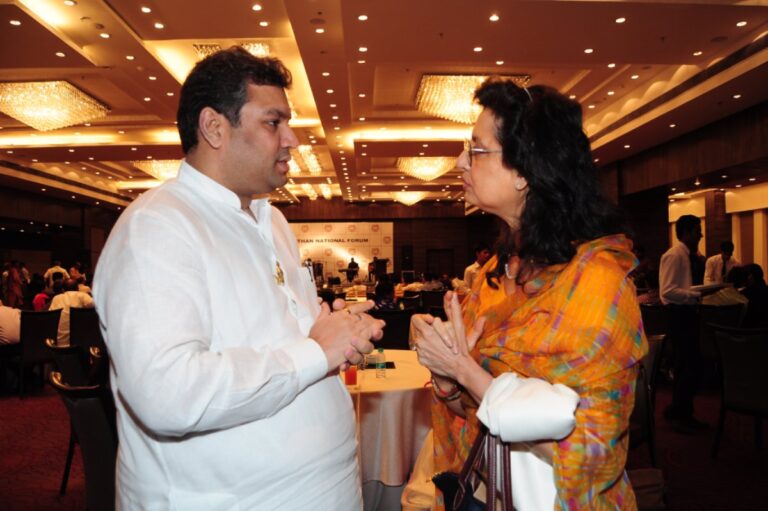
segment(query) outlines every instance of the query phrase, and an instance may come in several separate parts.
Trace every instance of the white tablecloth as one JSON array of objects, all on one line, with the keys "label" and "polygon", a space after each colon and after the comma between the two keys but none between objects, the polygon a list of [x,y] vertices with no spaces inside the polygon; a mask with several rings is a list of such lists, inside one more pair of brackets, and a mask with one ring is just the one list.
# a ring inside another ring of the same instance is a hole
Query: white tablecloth
[{"label": "white tablecloth", "polygon": [[[415,352],[406,350],[385,350],[386,359],[395,363],[395,369],[387,369],[386,378],[376,378],[373,369],[358,372],[358,385],[349,387],[357,410],[359,430],[360,460],[364,489],[365,509],[391,509],[393,504],[399,509],[399,497],[417,458],[425,437],[431,426],[431,389],[424,386],[429,380],[429,371],[419,364]],[[387,486],[394,490],[389,492]]]}]

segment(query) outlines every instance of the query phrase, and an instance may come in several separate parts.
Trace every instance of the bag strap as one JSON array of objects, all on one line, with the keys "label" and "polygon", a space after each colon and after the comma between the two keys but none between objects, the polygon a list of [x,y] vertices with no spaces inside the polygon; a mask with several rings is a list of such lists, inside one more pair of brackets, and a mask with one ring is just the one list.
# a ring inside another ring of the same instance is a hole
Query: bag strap
[{"label": "bag strap", "polygon": [[[504,442],[498,437],[492,435],[482,423],[480,429],[465,463],[459,476],[458,489],[454,501],[454,507],[461,505],[467,493],[473,493],[478,486],[479,472],[483,471],[487,475],[486,486],[486,511],[496,511],[496,495],[500,497],[503,511],[514,511],[512,489],[510,458],[511,450],[509,444]],[[501,458],[501,474],[498,473],[499,467],[499,454]],[[496,487],[501,475],[501,489]]]},{"label": "bag strap", "polygon": [[485,456],[485,451],[484,447],[487,442],[489,434],[487,429],[482,423],[478,434],[473,444],[459,476],[457,492],[454,499],[454,507],[460,504],[465,498],[468,491],[471,494],[477,486],[476,482],[479,477],[477,471],[482,468],[483,463]]}]

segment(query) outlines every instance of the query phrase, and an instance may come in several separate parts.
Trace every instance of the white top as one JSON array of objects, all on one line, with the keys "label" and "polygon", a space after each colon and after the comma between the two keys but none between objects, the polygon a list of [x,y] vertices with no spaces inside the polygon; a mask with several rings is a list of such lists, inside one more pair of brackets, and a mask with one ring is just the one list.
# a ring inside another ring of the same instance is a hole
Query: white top
[{"label": "white top", "polygon": [[481,265],[476,261],[465,268],[464,277],[464,282],[467,288],[471,289],[473,282],[475,276],[481,267]]},{"label": "white top", "polygon": [[4,307],[0,301],[0,345],[7,344],[19,343],[20,330],[21,310],[5,306]]},{"label": "white top", "polygon": [[[320,346],[307,336],[319,310],[314,287],[300,263],[297,245],[284,217],[263,198],[249,205],[258,222],[240,209],[240,202],[235,194],[183,162],[178,177],[143,195],[124,212],[112,231],[96,269],[94,294],[111,360],[111,376],[118,414],[119,450],[117,468],[117,508],[134,510],[333,509],[362,509],[356,453],[354,417],[351,400],[338,376],[327,377],[327,360]],[[275,276],[278,260],[286,282],[278,286]]]},{"label": "white top", "polygon": [[[707,258],[705,266],[705,272],[703,282],[705,285],[710,284],[719,284],[724,283],[723,272],[723,268],[724,262],[721,253]],[[731,256],[725,264],[725,276],[735,267],[741,264]]]},{"label": "white top", "polygon": [[49,309],[50,310],[62,309],[61,315],[59,321],[58,328],[57,345],[62,346],[69,346],[70,342],[70,307],[81,308],[94,308],[94,302],[90,295],[81,291],[67,291],[53,297]]},{"label": "white top", "polygon": [[70,276],[66,269],[62,267],[57,265],[58,266],[53,266],[47,269],[43,277],[49,287],[53,286],[53,274],[58,272],[62,273],[63,277],[65,280],[70,278]]},{"label": "white top", "polygon": [[661,302],[665,304],[690,305],[698,303],[702,293],[691,289],[692,279],[688,248],[682,243],[677,243],[661,256],[659,275],[659,291]]}]

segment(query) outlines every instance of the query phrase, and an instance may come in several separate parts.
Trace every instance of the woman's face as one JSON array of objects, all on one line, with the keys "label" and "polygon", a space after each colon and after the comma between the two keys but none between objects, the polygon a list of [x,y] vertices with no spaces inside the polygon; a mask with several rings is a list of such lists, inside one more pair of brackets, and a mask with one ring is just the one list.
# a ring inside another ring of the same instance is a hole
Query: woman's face
[{"label": "woman's face", "polygon": [[524,208],[527,191],[527,181],[515,169],[504,166],[502,161],[501,146],[496,137],[496,118],[491,110],[485,108],[480,115],[473,129],[471,143],[472,149],[481,149],[495,152],[483,153],[477,152],[472,155],[470,164],[470,156],[466,150],[458,157],[457,166],[464,171],[462,176],[466,201],[485,211],[499,216],[514,230],[519,229],[519,221]]}]

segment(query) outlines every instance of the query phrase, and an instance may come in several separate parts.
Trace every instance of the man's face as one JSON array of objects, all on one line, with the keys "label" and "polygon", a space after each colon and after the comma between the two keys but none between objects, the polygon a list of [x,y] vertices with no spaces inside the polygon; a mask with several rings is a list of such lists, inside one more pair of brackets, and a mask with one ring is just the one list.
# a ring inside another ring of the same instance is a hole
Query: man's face
[{"label": "man's face", "polygon": [[700,224],[694,228],[684,235],[684,239],[680,241],[682,241],[692,253],[695,253],[698,247],[698,243],[703,237]]},{"label": "man's face", "polygon": [[725,262],[729,261],[732,256],[733,252],[731,251],[722,251],[722,258],[724,262]]},{"label": "man's face", "polygon": [[487,262],[491,255],[489,250],[488,249],[484,249],[476,253],[477,261],[481,266],[485,264]]},{"label": "man's face", "polygon": [[258,194],[265,194],[284,185],[287,181],[287,175],[289,170],[290,150],[298,145],[298,140],[288,124],[290,117],[290,111],[284,90],[280,87],[248,84],[247,99],[240,112],[240,125],[236,127],[228,125],[228,139],[221,149],[225,152],[225,185],[242,199]]}]

